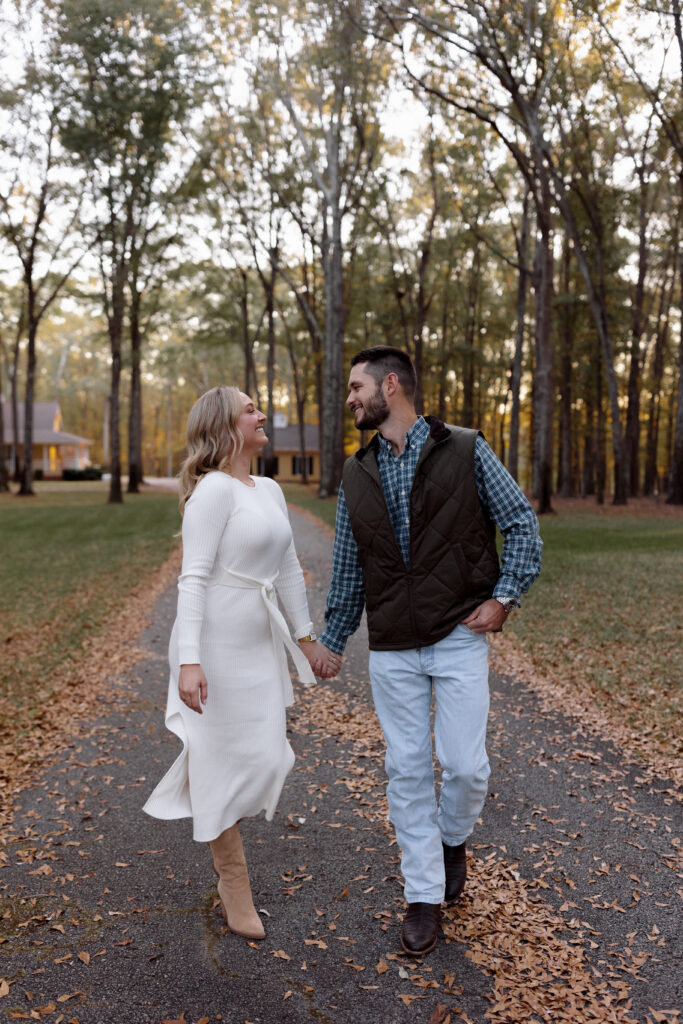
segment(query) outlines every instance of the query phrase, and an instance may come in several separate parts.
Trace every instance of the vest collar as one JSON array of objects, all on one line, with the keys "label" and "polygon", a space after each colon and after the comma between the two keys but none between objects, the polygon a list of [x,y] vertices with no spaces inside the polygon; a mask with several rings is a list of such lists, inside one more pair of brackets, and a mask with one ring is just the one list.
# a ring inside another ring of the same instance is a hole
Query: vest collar
[{"label": "vest collar", "polygon": [[435,416],[428,415],[424,417],[430,428],[430,438],[437,443],[446,439],[451,434],[445,423]]},{"label": "vest collar", "polygon": [[[379,434],[375,433],[366,447],[358,450],[354,457],[377,482],[381,482],[377,459],[379,447]],[[431,449],[437,444],[446,440],[450,435],[450,431],[445,423],[435,416],[428,415],[424,417],[430,428],[429,436],[425,442],[418,462],[419,466]]]}]

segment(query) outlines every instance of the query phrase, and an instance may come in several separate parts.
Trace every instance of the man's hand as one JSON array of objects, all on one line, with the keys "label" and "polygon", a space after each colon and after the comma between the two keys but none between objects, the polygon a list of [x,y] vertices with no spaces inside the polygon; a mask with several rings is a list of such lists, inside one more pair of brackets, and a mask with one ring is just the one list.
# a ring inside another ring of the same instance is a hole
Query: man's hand
[{"label": "man's hand", "polygon": [[208,687],[204,672],[199,664],[185,664],[180,667],[179,684],[179,695],[184,704],[190,709],[202,715],[202,709],[201,705],[206,703]]},{"label": "man's hand", "polygon": [[507,613],[500,602],[492,598],[479,605],[462,623],[472,631],[479,634],[499,630],[507,618]]},{"label": "man's hand", "polygon": [[342,657],[331,651],[319,641],[304,641],[300,646],[314,673],[319,678],[328,679],[337,675],[342,663]]}]

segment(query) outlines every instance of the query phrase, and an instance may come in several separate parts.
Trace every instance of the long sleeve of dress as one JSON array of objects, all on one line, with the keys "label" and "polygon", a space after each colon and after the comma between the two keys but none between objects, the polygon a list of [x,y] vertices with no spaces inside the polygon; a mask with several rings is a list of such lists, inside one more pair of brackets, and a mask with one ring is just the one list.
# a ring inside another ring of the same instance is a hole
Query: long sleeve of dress
[{"label": "long sleeve of dress", "polygon": [[[313,626],[310,616],[303,573],[292,541],[283,558],[278,576],[275,582],[276,591],[296,637],[304,636],[312,632]],[[288,516],[286,502],[281,489],[274,481],[270,481],[276,499],[286,516]]]},{"label": "long sleeve of dress", "polygon": [[200,637],[206,598],[206,581],[212,574],[219,544],[232,510],[232,498],[231,481],[224,473],[212,472],[201,478],[185,506],[182,530],[183,553],[182,568],[178,583],[177,623],[180,665],[200,663]]}]

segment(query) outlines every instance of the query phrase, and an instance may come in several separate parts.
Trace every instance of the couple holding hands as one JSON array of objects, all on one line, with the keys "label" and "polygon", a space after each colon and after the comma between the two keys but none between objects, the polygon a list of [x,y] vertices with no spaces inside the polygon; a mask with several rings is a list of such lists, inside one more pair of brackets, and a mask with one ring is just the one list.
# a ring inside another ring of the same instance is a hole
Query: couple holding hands
[{"label": "couple holding hands", "polygon": [[[262,812],[271,820],[294,756],[286,737],[285,708],[294,701],[286,654],[290,653],[303,685],[338,674],[346,642],[367,609],[370,678],[375,706],[385,739],[389,813],[399,843],[407,906],[400,940],[405,953],[416,956],[430,952],[437,942],[441,903],[458,899],[466,879],[466,844],[483,806],[489,773],[485,744],[489,700],[487,631],[498,631],[540,571],[541,544],[536,517],[524,495],[478,431],[450,426],[415,412],[416,374],[408,354],[392,347],[378,346],[360,351],[351,361],[348,402],[358,430],[377,430],[369,444],[346,461],[338,501],[332,576],[322,637],[315,637],[282,490],[272,479],[250,476],[251,459],[266,445],[265,418],[248,396],[233,387],[214,387],[196,402],[187,421],[187,455],[180,474],[183,551],[176,618],[169,646],[170,680],[165,725],[182,740],[183,751],[146,802],[144,810],[156,818],[193,817],[193,839],[210,844],[222,913],[231,932],[256,940],[266,935],[254,906],[239,829],[240,819]],[[435,697],[434,741],[443,776],[438,800],[435,792],[430,714]],[[504,537],[501,561],[496,550],[496,525]],[[279,607],[283,606],[293,630],[293,637]]]}]

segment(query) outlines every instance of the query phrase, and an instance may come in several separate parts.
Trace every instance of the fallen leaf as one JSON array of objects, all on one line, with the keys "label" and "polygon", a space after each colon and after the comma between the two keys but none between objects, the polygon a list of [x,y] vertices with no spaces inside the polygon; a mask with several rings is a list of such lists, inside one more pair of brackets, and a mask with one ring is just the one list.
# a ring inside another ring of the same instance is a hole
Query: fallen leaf
[{"label": "fallen leaf", "polygon": [[86,965],[89,965],[90,961],[90,954],[86,952],[82,951],[78,955],[79,960]]},{"label": "fallen leaf", "polygon": [[271,951],[274,957],[288,961],[292,958],[283,950],[277,950],[275,951]]}]

